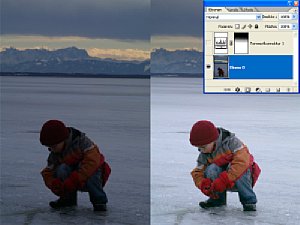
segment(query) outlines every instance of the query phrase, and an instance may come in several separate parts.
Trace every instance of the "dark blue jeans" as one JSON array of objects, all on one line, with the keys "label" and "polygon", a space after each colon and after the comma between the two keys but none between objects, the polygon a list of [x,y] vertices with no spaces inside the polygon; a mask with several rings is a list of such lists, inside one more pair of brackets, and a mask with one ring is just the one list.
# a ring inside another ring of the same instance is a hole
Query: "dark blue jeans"
[{"label": "dark blue jeans", "polygon": [[[92,204],[104,204],[108,202],[106,194],[103,189],[102,184],[102,173],[101,169],[98,169],[87,181],[85,185],[80,191],[84,191],[89,193],[90,200]],[[69,177],[69,175],[77,168],[73,168],[65,164],[62,164],[57,167],[56,172],[56,177],[61,179],[62,181]]]},{"label": "dark blue jeans", "polygon": [[[240,202],[243,204],[256,204],[257,200],[257,199],[252,187],[252,178],[250,169],[248,169],[238,180],[236,180],[234,188],[233,186],[233,191],[236,189],[239,195]],[[215,180],[219,175],[222,172],[226,170],[230,167],[230,165],[226,168],[220,167],[215,164],[210,164],[206,169],[204,173],[205,178],[210,178],[211,180]],[[225,193],[220,193],[220,198],[225,197],[223,196],[227,193],[223,192]]]}]

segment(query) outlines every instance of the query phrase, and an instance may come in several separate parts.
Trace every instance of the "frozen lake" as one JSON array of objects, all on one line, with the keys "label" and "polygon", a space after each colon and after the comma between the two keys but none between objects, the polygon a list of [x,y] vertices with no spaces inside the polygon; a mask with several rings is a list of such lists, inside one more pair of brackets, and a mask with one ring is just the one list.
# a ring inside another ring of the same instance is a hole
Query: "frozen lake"
[{"label": "frozen lake", "polygon": [[[243,225],[250,224],[264,225],[271,224],[277,225],[300,224],[300,181],[299,177],[300,171],[300,151],[299,147],[300,129],[300,95],[202,95],[202,84],[200,79],[168,78],[151,78],[151,224],[165,225],[169,224],[176,225],[223,224],[239,224]],[[243,212],[236,193],[228,193],[227,206],[219,210],[205,210],[199,208],[198,202],[207,198],[195,187],[189,172],[196,166],[198,151],[189,144],[189,131],[195,122],[203,119],[211,120],[217,125],[228,129],[235,133],[247,145],[262,169],[262,173],[254,189],[258,197],[257,212]]]},{"label": "frozen lake", "polygon": [[[129,224],[150,224],[150,158],[151,160],[151,225],[248,224],[272,224],[276,225],[299,224],[300,216],[300,178],[300,157],[299,144],[300,122],[300,100],[298,95],[202,95],[201,79],[192,78],[151,78],[151,158],[150,153],[150,81],[146,79],[103,79],[20,77],[0,77],[1,81],[1,224],[17,224],[106,224],[110,225]],[[49,208],[48,202],[56,198],[44,185],[39,172],[46,165],[47,151],[39,142],[39,131],[43,122],[52,118],[62,119],[67,124],[81,129],[98,144],[112,167],[112,174],[105,189],[109,198],[108,213],[94,213],[86,193],[79,193],[78,207],[73,210],[54,211]],[[228,193],[228,205],[220,210],[205,210],[199,208],[198,202],[207,199],[195,187],[189,172],[195,167],[198,151],[189,144],[189,132],[193,123],[201,119],[212,120],[217,126],[221,126],[230,130],[246,143],[262,169],[262,174],[254,190],[258,196],[257,212],[243,212],[236,193]]]},{"label": "frozen lake", "polygon": [[[117,79],[24,77],[0,77],[1,81],[1,224],[9,225],[22,224],[26,225],[57,224],[106,224],[110,225],[127,224],[150,224],[150,79]],[[44,185],[40,172],[46,165],[48,150],[39,144],[39,132],[43,123],[47,120],[55,118],[63,120],[67,125],[76,127],[84,132],[97,143],[112,168],[112,173],[105,190],[109,198],[108,213],[93,213],[87,193],[78,193],[78,207],[74,210],[67,209],[58,211],[49,209],[48,202],[57,198]]]}]

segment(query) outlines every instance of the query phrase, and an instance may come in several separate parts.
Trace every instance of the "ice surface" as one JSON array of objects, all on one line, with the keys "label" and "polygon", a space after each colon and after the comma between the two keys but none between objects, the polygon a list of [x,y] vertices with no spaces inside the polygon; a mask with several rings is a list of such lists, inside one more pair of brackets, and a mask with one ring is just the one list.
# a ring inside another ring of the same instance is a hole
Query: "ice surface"
[{"label": "ice surface", "polygon": [[[108,79],[1,77],[1,224],[35,224],[39,225],[50,224],[106,224],[110,225],[129,224],[149,224],[150,203],[149,164],[149,102],[149,80],[129,79]],[[299,144],[300,122],[300,100],[298,95],[202,95],[201,80],[190,78],[151,78],[151,225],[242,224],[255,224],[259,225],[270,224],[299,224],[300,218],[300,178],[300,157]],[[47,151],[39,144],[38,135],[41,124],[49,118],[58,118],[84,131],[99,145],[113,169],[111,177],[105,189],[109,198],[109,212],[96,214],[92,210],[87,193],[79,193],[79,205],[76,209],[56,211],[49,208],[47,203],[56,197],[45,188],[39,172],[46,164]],[[262,174],[255,189],[258,199],[257,212],[243,213],[236,193],[228,193],[228,205],[220,210],[204,210],[199,208],[198,201],[207,199],[194,186],[190,173],[196,164],[198,152],[188,143],[189,131],[194,122],[201,119],[208,119],[236,133],[238,137],[246,143],[262,169]]]},{"label": "ice surface", "polygon": [[[47,224],[106,224],[110,225],[129,224],[150,224],[150,79],[104,79],[25,77],[0,77],[1,81],[1,225],[32,224],[40,225]],[[54,118],[61,119],[68,125],[73,126],[83,131],[94,141],[98,144],[112,168],[112,173],[105,189],[109,198],[108,213],[94,213],[87,193],[78,193],[78,208],[58,211],[49,209],[48,202],[57,198],[44,185],[40,172],[42,168],[46,166],[48,151],[39,142],[39,131],[44,121]]]},{"label": "ice surface", "polygon": [[[291,224],[300,224],[300,151],[299,147],[300,131],[300,95],[294,95],[209,95],[203,95],[201,79],[191,78],[151,78],[151,224],[195,225],[204,224],[255,224],[259,225],[272,224],[280,225]],[[200,119],[211,120],[217,125],[228,129],[235,133],[247,145],[262,169],[262,173],[254,189],[258,197],[257,212],[243,212],[236,193],[228,193],[228,205],[219,210],[205,210],[199,208],[198,202],[206,199],[194,185],[190,172],[196,165],[198,151],[189,144],[189,132],[193,124]]]}]

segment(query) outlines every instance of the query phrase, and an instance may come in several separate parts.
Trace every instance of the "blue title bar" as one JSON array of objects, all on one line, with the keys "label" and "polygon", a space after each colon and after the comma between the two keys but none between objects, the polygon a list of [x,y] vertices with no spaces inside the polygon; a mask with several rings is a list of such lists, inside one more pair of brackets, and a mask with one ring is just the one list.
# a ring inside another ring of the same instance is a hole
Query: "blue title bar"
[{"label": "blue title bar", "polygon": [[204,7],[209,7],[207,6],[213,7],[230,6],[235,7],[235,6],[254,7],[254,6],[261,7],[299,7],[299,1],[285,0],[253,0],[255,1],[232,0],[228,1],[224,0],[204,0]]},{"label": "blue title bar", "polygon": [[293,79],[293,55],[230,55],[229,58],[229,78],[232,79]]}]

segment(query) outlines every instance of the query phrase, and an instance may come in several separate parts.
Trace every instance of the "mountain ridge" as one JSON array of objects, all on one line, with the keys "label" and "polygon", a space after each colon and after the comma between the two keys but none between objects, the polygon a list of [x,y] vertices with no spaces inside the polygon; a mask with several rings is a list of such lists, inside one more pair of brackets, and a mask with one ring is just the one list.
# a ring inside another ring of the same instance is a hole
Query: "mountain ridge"
[{"label": "mountain ridge", "polygon": [[13,48],[6,48],[4,51],[0,52],[1,66],[1,72],[12,73],[34,73],[81,74],[139,74],[143,75],[156,74],[202,74],[203,71],[202,66],[203,61],[201,52],[193,49],[189,50],[177,50],[171,51],[163,48],[155,49],[151,52],[151,60],[139,61],[136,60],[132,61],[103,58],[98,58],[89,56],[86,50],[73,47],[54,50],[40,49],[32,49],[20,50]]},{"label": "mountain ridge", "polygon": [[193,49],[189,50],[177,50],[171,51],[163,48],[155,49],[151,54],[151,73],[168,73],[166,74],[174,73],[181,74],[179,73],[186,74],[200,74],[203,72],[202,65],[203,59],[202,54],[203,53]]},{"label": "mountain ridge", "polygon": [[44,73],[78,73],[101,74],[150,74],[150,60],[140,61],[131,61],[97,58],[89,56],[86,50],[73,47],[72,47],[50,51],[46,49],[32,49],[20,50],[13,48],[8,48],[1,52],[0,51],[1,67],[1,72],[21,72]]}]

